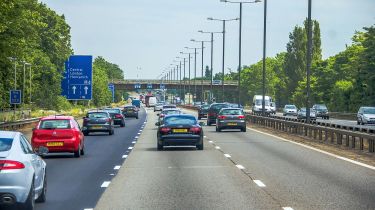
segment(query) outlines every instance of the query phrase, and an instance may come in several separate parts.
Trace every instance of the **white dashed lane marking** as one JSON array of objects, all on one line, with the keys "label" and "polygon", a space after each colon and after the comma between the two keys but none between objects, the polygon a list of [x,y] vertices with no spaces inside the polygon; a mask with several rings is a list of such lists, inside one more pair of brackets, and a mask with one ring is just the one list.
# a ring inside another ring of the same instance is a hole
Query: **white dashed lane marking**
[{"label": "white dashed lane marking", "polygon": [[256,183],[259,187],[266,187],[266,186],[262,181],[258,180],[253,180],[255,184]]},{"label": "white dashed lane marking", "polygon": [[134,148],[132,147],[128,147],[129,150],[132,150]]},{"label": "white dashed lane marking", "polygon": [[107,188],[109,186],[110,182],[111,181],[104,181],[101,186],[101,188]]},{"label": "white dashed lane marking", "polygon": [[118,165],[114,167],[114,170],[118,170],[122,167]]},{"label": "white dashed lane marking", "polygon": [[293,208],[289,207],[283,207],[283,210],[293,210]]},{"label": "white dashed lane marking", "polygon": [[93,208],[86,208],[83,210],[93,210]]},{"label": "white dashed lane marking", "polygon": [[214,148],[219,150],[221,148],[218,146],[214,146],[216,147]]},{"label": "white dashed lane marking", "polygon": [[125,159],[129,156],[127,155],[123,155],[122,158]]},{"label": "white dashed lane marking", "polygon": [[236,167],[242,170],[246,168],[245,167],[241,165],[236,165]]},{"label": "white dashed lane marking", "polygon": [[228,154],[224,154],[225,157],[229,158],[232,157]]},{"label": "white dashed lane marking", "polygon": [[137,141],[133,141],[132,144],[135,144],[136,142]]},{"label": "white dashed lane marking", "polygon": [[212,144],[213,142],[214,141],[210,141],[208,142]]}]

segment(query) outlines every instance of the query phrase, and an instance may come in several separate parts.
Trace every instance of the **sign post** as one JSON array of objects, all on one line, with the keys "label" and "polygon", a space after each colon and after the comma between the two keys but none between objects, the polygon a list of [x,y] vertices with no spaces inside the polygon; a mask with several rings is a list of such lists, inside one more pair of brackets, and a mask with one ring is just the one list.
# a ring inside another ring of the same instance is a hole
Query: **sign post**
[{"label": "sign post", "polygon": [[21,90],[10,90],[10,104],[15,104],[13,105],[21,104]]},{"label": "sign post", "polygon": [[109,85],[108,83],[108,88],[111,92],[112,96],[112,103],[114,103],[115,99],[115,89],[114,84],[110,83]]}]

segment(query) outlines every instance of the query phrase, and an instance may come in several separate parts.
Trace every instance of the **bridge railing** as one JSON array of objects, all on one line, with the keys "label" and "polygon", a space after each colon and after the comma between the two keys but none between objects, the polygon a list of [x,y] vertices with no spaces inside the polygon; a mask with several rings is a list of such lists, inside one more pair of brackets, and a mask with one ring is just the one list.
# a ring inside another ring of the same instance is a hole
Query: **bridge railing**
[{"label": "bridge railing", "polygon": [[[161,80],[155,80],[142,79],[138,80],[116,80],[112,83],[117,84],[160,84],[161,82]],[[163,81],[164,84],[183,84],[187,85],[189,84],[189,80],[184,80],[180,82],[179,80],[175,80],[171,81]],[[236,85],[239,83],[236,81],[230,80],[224,82],[224,85]],[[203,80],[203,85],[209,85],[211,84],[210,80]],[[201,80],[195,80],[195,84],[197,85],[201,85],[202,84]],[[190,85],[192,85],[194,84],[194,80],[190,80]],[[222,84],[217,84],[213,83],[213,85],[220,85]]]}]

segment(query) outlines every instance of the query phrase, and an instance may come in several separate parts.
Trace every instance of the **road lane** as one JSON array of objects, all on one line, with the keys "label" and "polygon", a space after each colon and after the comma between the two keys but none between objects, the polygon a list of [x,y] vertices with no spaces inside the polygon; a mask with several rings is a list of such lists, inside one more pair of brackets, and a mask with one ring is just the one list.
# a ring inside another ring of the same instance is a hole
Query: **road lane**
[{"label": "road lane", "polygon": [[[266,185],[265,190],[283,205],[287,205],[297,209],[375,209],[375,171],[370,169],[347,162],[282,140],[274,137],[257,132],[249,129],[246,133],[234,131],[215,132],[215,126],[205,126],[205,135],[225,154],[230,155],[234,163],[242,165],[251,178],[255,180],[260,180]],[[190,111],[185,112],[195,113]]]},{"label": "road lane", "polygon": [[44,159],[47,163],[48,188],[47,199],[46,203],[36,204],[36,210],[82,210],[86,208],[94,208],[101,195],[106,189],[100,186],[106,181],[110,181],[116,175],[118,170],[114,169],[115,166],[122,165],[125,159],[121,157],[128,154],[128,147],[132,147],[134,139],[137,136],[146,117],[145,111],[141,111],[139,120],[132,118],[126,119],[126,128],[115,128],[115,134],[111,136],[104,134],[95,134],[85,137],[86,154],[80,158],[73,158],[71,154],[63,155],[51,155]]},{"label": "road lane", "polygon": [[281,205],[253,182],[252,180],[206,140],[204,140],[205,148],[202,152],[192,148],[171,147],[161,151],[156,151],[156,128],[154,124],[156,121],[156,114],[150,113],[148,117],[149,121],[133,151],[127,160],[125,165],[120,169],[118,176],[116,176],[99,201],[95,209],[282,209]]}]

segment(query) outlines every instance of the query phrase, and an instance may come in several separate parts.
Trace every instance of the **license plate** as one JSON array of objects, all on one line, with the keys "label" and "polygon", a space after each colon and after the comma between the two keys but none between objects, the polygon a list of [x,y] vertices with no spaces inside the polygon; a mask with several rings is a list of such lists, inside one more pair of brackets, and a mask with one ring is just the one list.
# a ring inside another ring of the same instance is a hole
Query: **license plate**
[{"label": "license plate", "polygon": [[228,123],[227,125],[233,126],[237,125],[237,123]]},{"label": "license plate", "polygon": [[186,133],[187,131],[187,129],[173,129],[173,132],[176,133]]},{"label": "license plate", "polygon": [[62,142],[47,142],[47,146],[53,147],[54,146],[62,146],[65,144]]},{"label": "license plate", "polygon": [[101,129],[103,127],[99,126],[92,126],[92,129]]},{"label": "license plate", "polygon": [[134,111],[129,111],[127,112],[132,113]]}]

